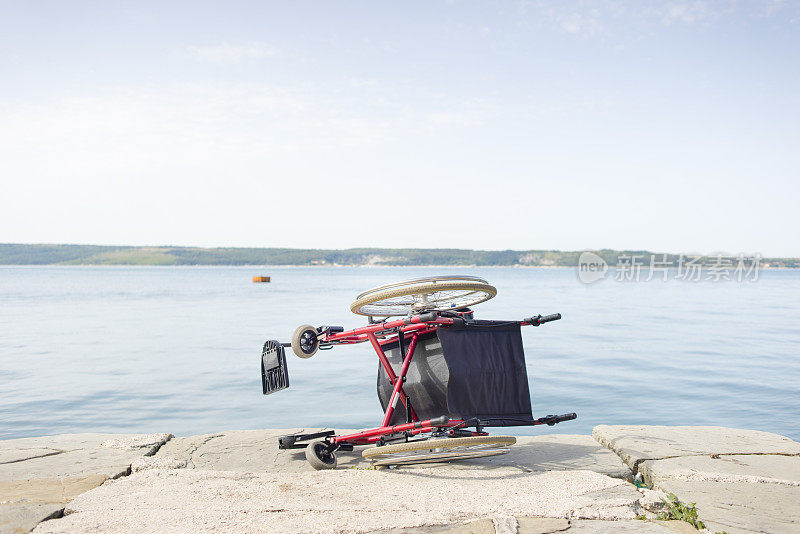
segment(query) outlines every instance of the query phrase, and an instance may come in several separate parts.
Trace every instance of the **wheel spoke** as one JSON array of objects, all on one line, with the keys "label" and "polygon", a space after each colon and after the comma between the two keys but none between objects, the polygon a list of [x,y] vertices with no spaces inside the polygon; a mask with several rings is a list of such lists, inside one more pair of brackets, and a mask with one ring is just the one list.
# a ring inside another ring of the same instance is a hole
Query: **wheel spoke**
[{"label": "wheel spoke", "polygon": [[437,310],[441,311],[471,306],[492,298],[496,293],[496,289],[485,282],[471,279],[463,282],[450,279],[440,282],[428,281],[424,283],[414,282],[395,284],[387,289],[374,290],[361,295],[359,299],[351,306],[351,310],[359,314],[388,317],[426,310]]}]

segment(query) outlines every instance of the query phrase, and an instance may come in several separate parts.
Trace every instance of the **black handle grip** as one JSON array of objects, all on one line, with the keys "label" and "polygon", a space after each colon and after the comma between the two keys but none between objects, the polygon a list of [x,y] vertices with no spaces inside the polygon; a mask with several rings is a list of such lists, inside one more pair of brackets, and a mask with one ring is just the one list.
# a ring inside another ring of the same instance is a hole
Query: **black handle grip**
[{"label": "black handle grip", "polygon": [[434,418],[430,420],[430,426],[434,427],[446,425],[450,420],[449,416],[439,416],[441,417]]},{"label": "black handle grip", "polygon": [[554,314],[553,314],[541,317],[539,322],[542,324],[548,322],[559,320],[563,317],[560,313],[556,313]]},{"label": "black handle grip", "polygon": [[555,321],[561,319],[562,315],[559,313],[544,316],[540,315],[524,319],[523,322],[527,323],[534,326],[538,326],[545,323]]},{"label": "black handle grip", "polygon": [[538,419],[534,421],[534,425],[541,425],[545,424],[551,426],[566,421],[573,420],[577,418],[577,414],[575,412],[561,415],[548,415],[544,417]]},{"label": "black handle grip", "polygon": [[431,312],[427,312],[419,315],[419,318],[421,322],[425,322],[434,321],[437,319],[438,315],[435,311]]}]

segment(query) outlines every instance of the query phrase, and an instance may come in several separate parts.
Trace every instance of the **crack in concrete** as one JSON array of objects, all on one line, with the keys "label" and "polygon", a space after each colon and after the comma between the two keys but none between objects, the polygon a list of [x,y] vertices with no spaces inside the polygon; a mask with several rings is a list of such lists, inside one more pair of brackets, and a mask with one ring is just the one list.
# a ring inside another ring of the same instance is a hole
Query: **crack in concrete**
[{"label": "crack in concrete", "polygon": [[68,451],[62,450],[54,450],[54,452],[50,452],[45,454],[41,454],[13,460],[2,462],[0,462],[0,465],[3,465],[16,463],[34,459],[57,455]]},{"label": "crack in concrete", "polygon": [[[67,450],[55,449],[52,452],[4,462],[0,462],[0,465],[11,464],[34,459],[47,457],[84,449],[71,449]],[[51,514],[41,519],[39,523],[51,520],[59,519],[74,512],[68,508],[65,503],[65,506],[56,510]],[[171,440],[173,436],[169,435],[163,442],[154,444],[151,451],[144,454],[144,456],[153,456],[159,451],[161,447]],[[126,470],[111,477],[107,480],[117,479],[123,477],[128,476],[132,473],[132,469],[129,464]],[[59,477],[58,479],[61,486],[62,501],[67,501],[67,489],[63,478]],[[208,439],[204,443],[215,437],[220,435],[215,435]]]},{"label": "crack in concrete", "polygon": [[168,442],[172,439],[173,436],[170,433],[162,443],[158,443],[154,445],[152,451],[151,451],[143,456],[154,456],[158,451],[162,447]]},{"label": "crack in concrete", "polygon": [[113,476],[108,479],[110,480],[115,480],[124,477],[128,476],[132,473],[132,469],[131,465],[128,465],[127,469],[125,471],[118,473]]},{"label": "crack in concrete", "polygon": [[64,508],[57,509],[47,516],[41,519],[38,523],[43,523],[43,522],[64,517],[65,513],[66,507],[62,507]]},{"label": "crack in concrete", "polygon": [[696,481],[726,483],[770,484],[774,484],[786,486],[800,486],[800,481],[753,475],[727,474],[722,474],[703,471],[680,470],[671,472],[667,476],[670,478],[691,482]]},{"label": "crack in concrete", "polygon": [[190,463],[192,468],[197,468],[193,460],[194,455],[198,450],[198,449],[212,440],[219,437],[221,437],[225,434],[215,434],[207,437],[202,441],[197,444],[192,450],[188,451],[188,455],[187,464]]},{"label": "crack in concrete", "polygon": [[[697,456],[707,456],[718,460],[722,456],[775,456],[798,457],[800,454],[794,453],[768,452],[770,453],[754,452],[746,452],[742,453],[733,452],[729,453],[694,453],[682,454],[653,458],[645,458],[636,460],[631,468],[634,477],[640,473],[639,467],[643,462],[650,461],[654,461]],[[750,484],[767,483],[774,483],[781,484],[787,482],[791,482],[786,485],[795,486],[795,482],[773,479],[766,477],[737,477],[737,482],[742,482]],[[596,441],[616,454],[625,463],[626,463],[621,454],[611,447],[611,443],[605,444],[596,439]],[[719,523],[729,528],[739,528],[738,525],[729,524],[718,519],[714,519]],[[651,483],[651,488],[666,491],[659,483]],[[641,509],[641,498],[636,503]],[[716,481],[709,477],[708,482],[714,482]],[[716,482],[725,482],[723,479]],[[733,507],[733,502],[728,504]],[[685,479],[689,482],[689,477]]]},{"label": "crack in concrete", "polygon": [[[644,462],[649,461],[656,461],[677,458],[700,456],[708,456],[712,457],[725,456],[782,456],[793,457],[800,456],[800,454],[784,453],[777,452],[771,453],[760,453],[756,452],[738,453],[704,453],[684,454],[652,458],[645,458],[636,460],[632,468],[634,475],[638,473],[639,465]],[[608,449],[616,454],[622,459],[619,453],[612,449]]]}]

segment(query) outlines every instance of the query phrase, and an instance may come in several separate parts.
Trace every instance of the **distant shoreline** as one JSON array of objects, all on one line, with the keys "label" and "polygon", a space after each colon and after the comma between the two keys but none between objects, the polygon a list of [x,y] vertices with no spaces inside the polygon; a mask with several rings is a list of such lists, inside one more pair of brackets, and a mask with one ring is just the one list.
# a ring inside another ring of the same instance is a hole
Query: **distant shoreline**
[{"label": "distant shoreline", "polygon": [[[577,266],[515,265],[478,265],[446,264],[440,265],[426,264],[422,265],[384,264],[377,265],[357,264],[323,264],[319,265],[299,264],[105,264],[93,263],[79,264],[75,263],[35,264],[0,264],[0,268],[9,267],[147,267],[170,268],[174,267],[187,268],[227,267],[248,268],[306,268],[310,269],[329,268],[374,268],[378,269],[387,268],[402,268],[415,269],[422,268],[447,269],[456,268],[460,269],[481,268],[509,268],[532,269],[573,269]],[[612,264],[611,268],[616,268]]]},{"label": "distant shoreline", "polygon": [[[167,246],[117,246],[95,245],[19,244],[0,244],[0,265],[31,266],[56,265],[179,266],[306,267],[382,267],[469,268],[492,267],[543,268],[577,267],[581,256],[585,251],[525,250],[417,249],[354,248],[350,249],[310,249],[225,247],[211,248]],[[658,262],[665,260],[670,266],[677,266],[679,262],[698,256],[636,250],[599,249],[588,251],[612,268],[627,257],[638,257],[640,270],[648,268],[651,256]],[[759,258],[759,268],[800,268],[800,258]],[[717,255],[699,256],[704,265],[712,265]],[[735,267],[737,263],[737,255],[723,255]],[[746,264],[750,264],[752,257],[745,256]]]},{"label": "distant shoreline", "polygon": [[[89,267],[106,268],[110,267],[121,268],[139,267],[148,268],[213,268],[232,267],[245,269],[296,268],[312,269],[333,268],[398,269],[418,269],[422,268],[439,269],[482,269],[487,268],[491,269],[502,268],[525,269],[574,269],[578,266],[511,265],[393,265],[389,264],[375,265],[346,265],[338,264],[314,265],[292,264],[174,264],[167,265],[148,264],[0,264],[0,269],[7,268],[40,268],[47,267],[70,268],[84,268]],[[800,269],[799,267],[760,266],[759,270],[782,271],[792,271]],[[649,271],[649,265],[641,265],[641,271]],[[613,270],[617,269],[618,265],[610,265],[608,269]],[[673,266],[670,270],[678,269]]]}]

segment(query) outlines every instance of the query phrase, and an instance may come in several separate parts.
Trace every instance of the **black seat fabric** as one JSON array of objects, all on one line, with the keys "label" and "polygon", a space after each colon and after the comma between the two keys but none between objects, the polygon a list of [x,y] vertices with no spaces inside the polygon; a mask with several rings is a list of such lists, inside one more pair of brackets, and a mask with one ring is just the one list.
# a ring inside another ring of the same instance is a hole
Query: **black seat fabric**
[{"label": "black seat fabric", "polygon": [[[500,321],[473,321],[465,324],[458,324],[420,336],[404,387],[411,400],[414,410],[422,420],[444,415],[457,419],[479,418],[484,426],[525,426],[533,423],[528,381],[519,323]],[[385,412],[391,392],[391,385],[383,369],[379,365],[378,378],[378,395]],[[397,342],[383,346],[395,373],[399,373],[402,361]],[[406,421],[406,412],[399,401],[391,424],[399,424]],[[406,351],[409,338],[403,343]]]}]

